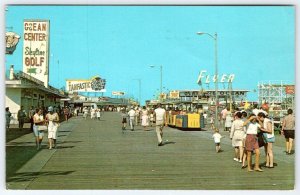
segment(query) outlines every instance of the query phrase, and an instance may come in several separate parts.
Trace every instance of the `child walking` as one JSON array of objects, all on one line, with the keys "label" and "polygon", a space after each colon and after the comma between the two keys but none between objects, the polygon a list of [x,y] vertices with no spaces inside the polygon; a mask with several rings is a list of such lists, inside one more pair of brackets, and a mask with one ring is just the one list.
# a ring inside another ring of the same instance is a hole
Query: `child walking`
[{"label": "child walking", "polygon": [[126,130],[127,116],[125,109],[123,109],[122,112],[121,117],[122,115],[122,128],[123,132],[122,130],[123,134],[125,129]]},{"label": "child walking", "polygon": [[220,135],[222,134],[220,134],[218,129],[214,128],[214,133],[212,137],[214,138],[215,145],[216,149],[217,154],[218,153],[222,151],[221,149],[220,142],[221,138],[225,137]]},{"label": "child walking", "polygon": [[99,108],[97,108],[96,113],[97,118],[100,122],[101,113]]}]

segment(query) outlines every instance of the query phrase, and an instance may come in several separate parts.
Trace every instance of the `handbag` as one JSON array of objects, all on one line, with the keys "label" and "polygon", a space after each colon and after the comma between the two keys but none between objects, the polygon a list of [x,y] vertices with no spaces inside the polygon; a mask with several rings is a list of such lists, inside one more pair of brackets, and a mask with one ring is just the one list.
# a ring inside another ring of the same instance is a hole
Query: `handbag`
[{"label": "handbag", "polygon": [[37,126],[39,128],[36,128],[40,131],[44,131],[48,129],[49,128],[45,125],[41,125]]},{"label": "handbag", "polygon": [[266,142],[265,141],[263,137],[263,133],[261,132],[260,131],[257,135],[258,143],[259,147],[260,147],[264,146]]},{"label": "handbag", "polygon": [[275,138],[274,134],[264,133],[263,134],[263,138],[265,143],[274,143],[275,142]]}]

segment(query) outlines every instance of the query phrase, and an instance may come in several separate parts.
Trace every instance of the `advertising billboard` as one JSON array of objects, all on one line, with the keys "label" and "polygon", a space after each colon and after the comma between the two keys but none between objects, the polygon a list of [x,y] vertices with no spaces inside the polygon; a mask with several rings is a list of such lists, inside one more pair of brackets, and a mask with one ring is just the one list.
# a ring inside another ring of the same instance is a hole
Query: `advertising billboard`
[{"label": "advertising billboard", "polygon": [[13,32],[6,32],[5,36],[6,44],[6,54],[13,54],[13,52],[14,52],[19,41],[20,37],[17,33]]},{"label": "advertising billboard", "polygon": [[92,79],[82,80],[78,80],[80,79],[74,80],[67,80],[66,83],[66,91],[71,92],[106,92],[105,86],[106,84],[106,80],[101,78],[97,76],[95,77],[90,78]]},{"label": "advertising billboard", "polygon": [[113,90],[112,95],[119,96],[124,96],[125,94],[125,92],[118,91],[114,91]]},{"label": "advertising billboard", "polygon": [[295,86],[293,85],[287,85],[285,89],[287,95],[288,94],[295,94]]},{"label": "advertising billboard", "polygon": [[25,19],[23,25],[24,30],[23,39],[23,72],[43,82],[46,87],[48,86],[48,76],[49,46],[49,20],[37,20],[39,19],[29,20]]},{"label": "advertising billboard", "polygon": [[179,91],[170,91],[169,96],[170,99],[179,99]]}]

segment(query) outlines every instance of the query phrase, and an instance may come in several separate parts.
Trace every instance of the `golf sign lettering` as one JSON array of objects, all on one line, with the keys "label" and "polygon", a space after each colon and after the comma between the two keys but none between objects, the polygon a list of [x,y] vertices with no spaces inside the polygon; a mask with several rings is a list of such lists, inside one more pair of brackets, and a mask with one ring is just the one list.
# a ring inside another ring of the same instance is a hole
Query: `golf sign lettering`
[{"label": "golf sign lettering", "polygon": [[24,26],[23,24],[24,29],[23,40],[24,41],[23,48],[23,72],[24,72],[44,82],[44,83],[48,83],[48,59],[49,55],[48,51],[49,51],[48,45],[49,41],[49,20],[24,20]]}]

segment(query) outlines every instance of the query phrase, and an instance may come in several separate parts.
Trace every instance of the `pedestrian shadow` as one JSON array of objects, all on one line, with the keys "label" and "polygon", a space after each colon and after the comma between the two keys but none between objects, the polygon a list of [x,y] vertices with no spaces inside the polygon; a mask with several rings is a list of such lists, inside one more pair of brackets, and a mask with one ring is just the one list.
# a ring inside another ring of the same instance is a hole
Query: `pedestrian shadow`
[{"label": "pedestrian shadow", "polygon": [[30,181],[37,178],[41,177],[50,176],[57,176],[62,175],[60,176],[67,175],[68,175],[76,171],[47,171],[45,172],[31,172],[17,173],[12,176],[6,178],[6,182],[21,182]]},{"label": "pedestrian shadow", "polygon": [[171,144],[175,144],[177,142],[171,141],[167,141],[163,143],[164,145]]},{"label": "pedestrian shadow", "polygon": [[295,150],[291,150],[291,153],[289,154],[295,154]]},{"label": "pedestrian shadow", "polygon": [[68,130],[60,131],[60,130],[57,132],[72,132],[70,131],[66,131]]},{"label": "pedestrian shadow", "polygon": [[31,159],[40,151],[38,150],[36,150],[36,146],[21,146],[23,147],[17,146],[6,146],[6,177],[9,178],[15,175],[17,170],[21,168],[24,165]]},{"label": "pedestrian shadow", "polygon": [[11,142],[7,143],[7,146],[20,146],[25,145],[23,146],[30,144],[35,144],[34,141],[34,140],[31,142]]},{"label": "pedestrian shadow", "polygon": [[56,146],[56,149],[61,149],[74,148],[76,146]]},{"label": "pedestrian shadow", "polygon": [[[265,167],[266,163],[267,162],[262,162],[264,163],[260,163],[259,166],[261,167]],[[274,166],[278,166],[278,164],[274,162],[273,165]],[[252,166],[255,166],[255,164],[252,164]]]},{"label": "pedestrian shadow", "polygon": [[72,143],[79,143],[84,141],[63,141],[61,142],[56,142],[59,144]]},{"label": "pedestrian shadow", "polygon": [[25,128],[21,131],[17,128],[10,128],[10,129],[6,131],[6,142],[8,142],[12,140],[16,139],[24,135],[32,133],[33,132],[29,129],[31,128]]}]

